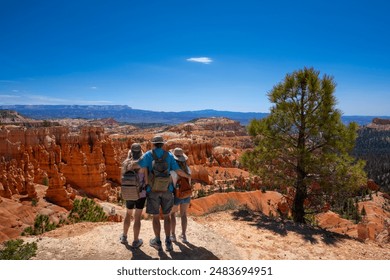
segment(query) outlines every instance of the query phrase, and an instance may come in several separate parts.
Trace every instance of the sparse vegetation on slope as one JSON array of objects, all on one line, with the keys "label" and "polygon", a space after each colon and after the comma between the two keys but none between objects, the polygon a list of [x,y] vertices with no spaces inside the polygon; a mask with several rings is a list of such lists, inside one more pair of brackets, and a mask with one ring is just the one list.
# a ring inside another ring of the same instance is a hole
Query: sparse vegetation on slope
[{"label": "sparse vegetation on slope", "polygon": [[15,239],[17,240],[9,240],[3,243],[4,248],[0,250],[0,259],[3,260],[27,260],[35,256],[36,256],[37,248],[37,243],[35,242],[23,244],[25,242],[24,241],[20,239]]},{"label": "sparse vegetation on slope", "polygon": [[70,212],[68,218],[69,221],[74,223],[81,222],[100,222],[105,221],[107,220],[107,216],[104,211],[102,207],[97,204],[93,200],[85,198],[80,199],[82,200],[77,199],[74,201],[72,210]]},{"label": "sparse vegetation on slope", "polygon": [[50,222],[49,217],[45,215],[38,214],[35,219],[34,224],[35,225],[25,228],[21,235],[38,235],[43,233],[49,231],[53,230],[58,227],[58,225],[52,222]]},{"label": "sparse vegetation on slope", "polygon": [[363,159],[367,162],[365,168],[368,178],[372,179],[386,192],[390,193],[390,130],[379,130],[371,128],[365,127],[359,130],[359,135],[356,142],[356,145],[353,152],[356,157]]}]

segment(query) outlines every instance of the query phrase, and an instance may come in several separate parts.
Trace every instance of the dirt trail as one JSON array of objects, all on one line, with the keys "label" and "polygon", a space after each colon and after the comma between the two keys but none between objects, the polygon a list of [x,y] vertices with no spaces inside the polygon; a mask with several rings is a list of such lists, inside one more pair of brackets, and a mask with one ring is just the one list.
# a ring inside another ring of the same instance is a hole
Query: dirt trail
[{"label": "dirt trail", "polygon": [[[163,245],[164,250],[160,252],[149,246],[148,242],[152,237],[152,220],[142,220],[141,237],[145,244],[138,249],[134,249],[119,242],[119,238],[122,228],[122,223],[84,223],[66,226],[38,237],[28,237],[26,241],[38,241],[38,253],[35,259],[80,260],[100,259],[107,260],[137,260],[156,259],[215,260],[219,259],[230,260],[238,259],[245,260],[271,259],[304,260],[329,259],[333,260],[342,259],[356,260],[363,259],[373,259],[390,260],[390,244],[380,244],[372,242],[360,242],[354,239],[305,226],[298,226],[289,222],[283,223],[274,221],[262,216],[242,210],[238,211],[220,212],[198,217],[189,217],[188,236],[189,243],[175,242],[173,251],[168,253]],[[180,230],[180,221],[178,221],[178,230]]]}]

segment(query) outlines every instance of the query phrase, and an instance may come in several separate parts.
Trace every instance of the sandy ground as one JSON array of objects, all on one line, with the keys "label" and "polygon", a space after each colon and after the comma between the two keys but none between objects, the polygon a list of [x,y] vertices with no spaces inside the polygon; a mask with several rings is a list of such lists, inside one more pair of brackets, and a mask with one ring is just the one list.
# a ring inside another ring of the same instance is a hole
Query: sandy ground
[{"label": "sandy ground", "polygon": [[[24,239],[27,241],[38,241],[38,253],[35,259],[46,260],[131,260],[163,259],[204,260],[233,260],[237,259],[244,260],[302,260],[316,260],[320,259],[341,260],[390,260],[390,244],[380,244],[372,242],[361,242],[345,236],[335,234],[319,229],[314,229],[307,226],[297,226],[290,222],[283,222],[271,220],[264,216],[243,210],[221,212],[195,217],[189,217],[188,236],[189,243],[175,242],[173,251],[167,252],[165,246],[160,252],[149,246],[149,240],[153,237],[152,220],[143,220],[140,236],[145,243],[137,250],[118,242],[123,227],[121,223],[83,223],[65,226],[38,237],[30,237]],[[180,219],[178,218],[178,232],[180,232]]]}]

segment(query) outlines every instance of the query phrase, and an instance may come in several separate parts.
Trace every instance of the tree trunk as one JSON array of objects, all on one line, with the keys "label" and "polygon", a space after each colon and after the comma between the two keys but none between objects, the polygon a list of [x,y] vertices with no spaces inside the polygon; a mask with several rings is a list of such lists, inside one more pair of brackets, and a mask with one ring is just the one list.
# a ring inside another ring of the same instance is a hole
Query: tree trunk
[{"label": "tree trunk", "polygon": [[304,202],[307,196],[307,192],[306,187],[303,183],[304,182],[299,183],[299,181],[298,181],[292,209],[293,218],[294,222],[301,223],[305,223],[305,215]]},{"label": "tree trunk", "polygon": [[300,109],[300,125],[298,128],[299,130],[297,142],[298,153],[296,170],[297,176],[296,187],[296,191],[293,203],[293,207],[292,212],[294,221],[298,223],[305,223],[304,215],[305,216],[304,202],[307,196],[307,189],[304,181],[306,177],[305,149],[305,134],[306,124],[304,103],[305,97],[305,83],[302,87],[302,91]]},{"label": "tree trunk", "polygon": [[305,166],[303,157],[301,156],[298,160],[297,168],[296,170],[297,174],[296,189],[295,195],[293,203],[292,212],[294,221],[298,223],[305,223],[304,215],[305,216],[304,202],[307,197],[307,190],[305,182],[306,173],[304,170],[304,166]]}]

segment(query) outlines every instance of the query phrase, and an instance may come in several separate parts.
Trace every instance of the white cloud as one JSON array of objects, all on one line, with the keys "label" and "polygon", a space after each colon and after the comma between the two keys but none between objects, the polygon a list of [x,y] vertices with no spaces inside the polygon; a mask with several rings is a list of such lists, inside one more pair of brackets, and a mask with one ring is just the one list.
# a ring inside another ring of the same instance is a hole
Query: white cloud
[{"label": "white cloud", "polygon": [[214,61],[211,58],[207,57],[197,57],[193,58],[188,58],[187,61],[192,62],[194,62],[206,64],[209,64]]},{"label": "white cloud", "polygon": [[99,88],[95,86],[91,86],[93,87],[90,87],[90,89],[95,90]]}]

